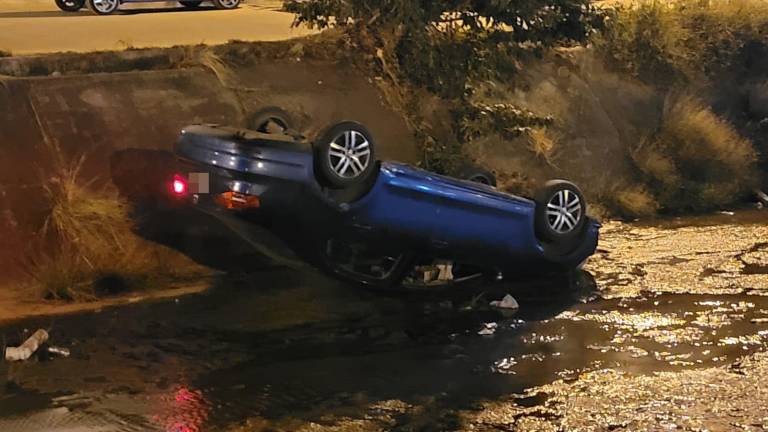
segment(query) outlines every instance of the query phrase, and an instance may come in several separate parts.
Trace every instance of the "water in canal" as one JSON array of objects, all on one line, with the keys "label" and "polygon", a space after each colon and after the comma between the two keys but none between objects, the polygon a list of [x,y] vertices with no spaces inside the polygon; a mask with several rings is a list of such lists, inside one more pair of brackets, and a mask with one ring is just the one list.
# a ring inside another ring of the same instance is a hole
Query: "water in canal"
[{"label": "water in canal", "polygon": [[[612,369],[638,375],[725,365],[764,348],[768,342],[768,229],[762,212],[749,212],[737,215],[667,221],[651,225],[608,223],[599,253],[584,271],[568,278],[530,282],[505,281],[452,287],[446,290],[387,293],[367,291],[326,278],[318,273],[274,268],[254,274],[222,277],[204,294],[65,317],[36,319],[3,327],[2,333],[8,342],[22,338],[26,329],[49,328],[54,343],[72,349],[71,358],[38,359],[20,364],[0,363],[0,431],[102,431],[317,430],[461,430],[455,413],[559,380],[575,380],[585,371]],[[507,293],[515,295],[522,307],[516,312],[499,311],[487,305]],[[532,406],[542,402],[535,397],[519,397],[517,404]],[[386,423],[369,423],[370,418],[388,418]]]}]

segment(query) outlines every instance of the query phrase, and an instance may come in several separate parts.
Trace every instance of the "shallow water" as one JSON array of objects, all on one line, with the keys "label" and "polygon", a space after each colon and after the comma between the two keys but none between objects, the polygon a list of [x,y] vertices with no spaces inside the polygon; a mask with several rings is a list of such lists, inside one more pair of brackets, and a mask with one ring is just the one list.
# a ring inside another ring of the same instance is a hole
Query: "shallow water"
[{"label": "shallow water", "polygon": [[[765,238],[762,214],[749,213],[741,217],[716,217],[712,220],[667,221],[652,225],[608,225],[599,256],[583,272],[572,279],[468,285],[441,291],[385,294],[366,291],[312,273],[273,268],[245,278],[224,277],[210,292],[173,301],[137,305],[74,316],[18,323],[1,329],[7,339],[21,339],[25,329],[50,328],[53,343],[71,348],[73,356],[15,364],[0,363],[0,375],[7,383],[0,390],[0,430],[133,431],[194,431],[225,430],[248,421],[248,430],[297,430],[308,425],[333,426],[341,417],[356,427],[349,430],[375,430],[383,424],[422,430],[460,430],[454,413],[558,380],[573,380],[586,371],[609,368],[639,375],[662,371],[678,371],[728,364],[749,353],[764,350],[768,341],[768,300],[761,289],[767,275],[753,269],[768,265],[759,243]],[[522,305],[518,312],[506,313],[486,306],[511,291]],[[535,397],[519,400],[519,404],[535,406],[542,402]],[[492,335],[477,334],[490,323],[498,325]],[[726,240],[713,247],[714,231]],[[370,425],[371,418],[387,418],[389,422]],[[403,407],[419,406],[418,415]]]}]

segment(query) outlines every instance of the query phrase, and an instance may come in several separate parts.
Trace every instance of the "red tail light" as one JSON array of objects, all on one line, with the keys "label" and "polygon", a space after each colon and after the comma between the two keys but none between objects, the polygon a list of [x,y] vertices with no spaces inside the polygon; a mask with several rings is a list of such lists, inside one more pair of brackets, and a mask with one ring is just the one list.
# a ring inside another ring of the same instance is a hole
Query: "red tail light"
[{"label": "red tail light", "polygon": [[188,189],[188,185],[186,180],[178,174],[174,176],[171,188],[172,193],[177,196],[181,196],[186,195]]}]

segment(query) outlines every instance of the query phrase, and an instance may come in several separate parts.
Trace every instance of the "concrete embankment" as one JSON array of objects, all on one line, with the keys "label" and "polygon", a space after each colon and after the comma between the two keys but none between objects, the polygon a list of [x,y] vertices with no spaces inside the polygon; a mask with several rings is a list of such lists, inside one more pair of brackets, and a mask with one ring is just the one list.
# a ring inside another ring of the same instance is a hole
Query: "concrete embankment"
[{"label": "concrete embankment", "polygon": [[[245,126],[250,114],[265,106],[281,106],[295,118],[298,128],[311,134],[333,121],[354,120],[367,124],[379,141],[382,157],[408,161],[417,159],[412,136],[400,115],[385,106],[376,86],[356,71],[329,61],[307,61],[294,58],[253,63],[226,71],[226,80],[214,69],[199,67],[162,69],[162,62],[154,64],[153,70],[84,74],[63,70],[64,75],[31,77],[17,76],[0,80],[0,240],[0,279],[18,275],[27,245],[43,225],[49,212],[42,187],[45,181],[51,181],[53,162],[51,147],[57,146],[68,161],[85,158],[80,176],[95,186],[108,185],[110,180],[109,161],[113,153],[128,149],[170,150],[179,130],[186,124],[202,122]],[[16,59],[4,59],[4,65],[23,75],[30,62]],[[51,57],[51,70],[61,67],[61,57]],[[44,63],[44,58],[34,58],[37,71]]]}]

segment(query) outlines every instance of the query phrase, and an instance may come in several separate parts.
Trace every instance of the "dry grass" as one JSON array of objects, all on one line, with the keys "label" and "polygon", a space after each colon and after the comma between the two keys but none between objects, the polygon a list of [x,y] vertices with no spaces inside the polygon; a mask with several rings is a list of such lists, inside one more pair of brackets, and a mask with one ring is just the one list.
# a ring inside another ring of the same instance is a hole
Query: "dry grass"
[{"label": "dry grass", "polygon": [[527,141],[530,149],[537,157],[541,158],[554,168],[556,166],[553,161],[558,148],[559,137],[545,127],[534,127],[527,131]]},{"label": "dry grass", "polygon": [[202,67],[212,72],[222,84],[226,87],[230,86],[234,80],[234,74],[232,70],[220,56],[216,54],[212,48],[201,45],[196,46],[188,46],[182,47],[183,51],[182,56],[176,60],[176,68]]},{"label": "dry grass", "polygon": [[44,229],[46,244],[35,251],[30,261],[29,274],[46,298],[74,300],[90,300],[102,295],[133,289],[144,288],[168,279],[197,278],[210,272],[177,252],[138,237],[132,230],[133,226],[127,205],[117,198],[117,194],[106,190],[96,190],[79,178],[83,158],[71,163],[65,163],[59,152],[56,157],[57,171],[44,184],[45,195],[49,203],[50,213]]},{"label": "dry grass", "polygon": [[632,155],[637,166],[646,176],[651,189],[663,208],[672,211],[715,209],[736,202],[755,185],[757,177],[755,166],[757,156],[751,142],[743,137],[728,123],[714,114],[708,106],[696,98],[687,95],[670,97],[666,100],[660,131],[633,150]]},{"label": "dry grass", "polygon": [[647,189],[644,185],[638,184],[632,185],[623,185],[614,189],[608,201],[612,203],[613,213],[625,217],[650,217],[655,215],[659,209],[659,204],[651,193]]}]

